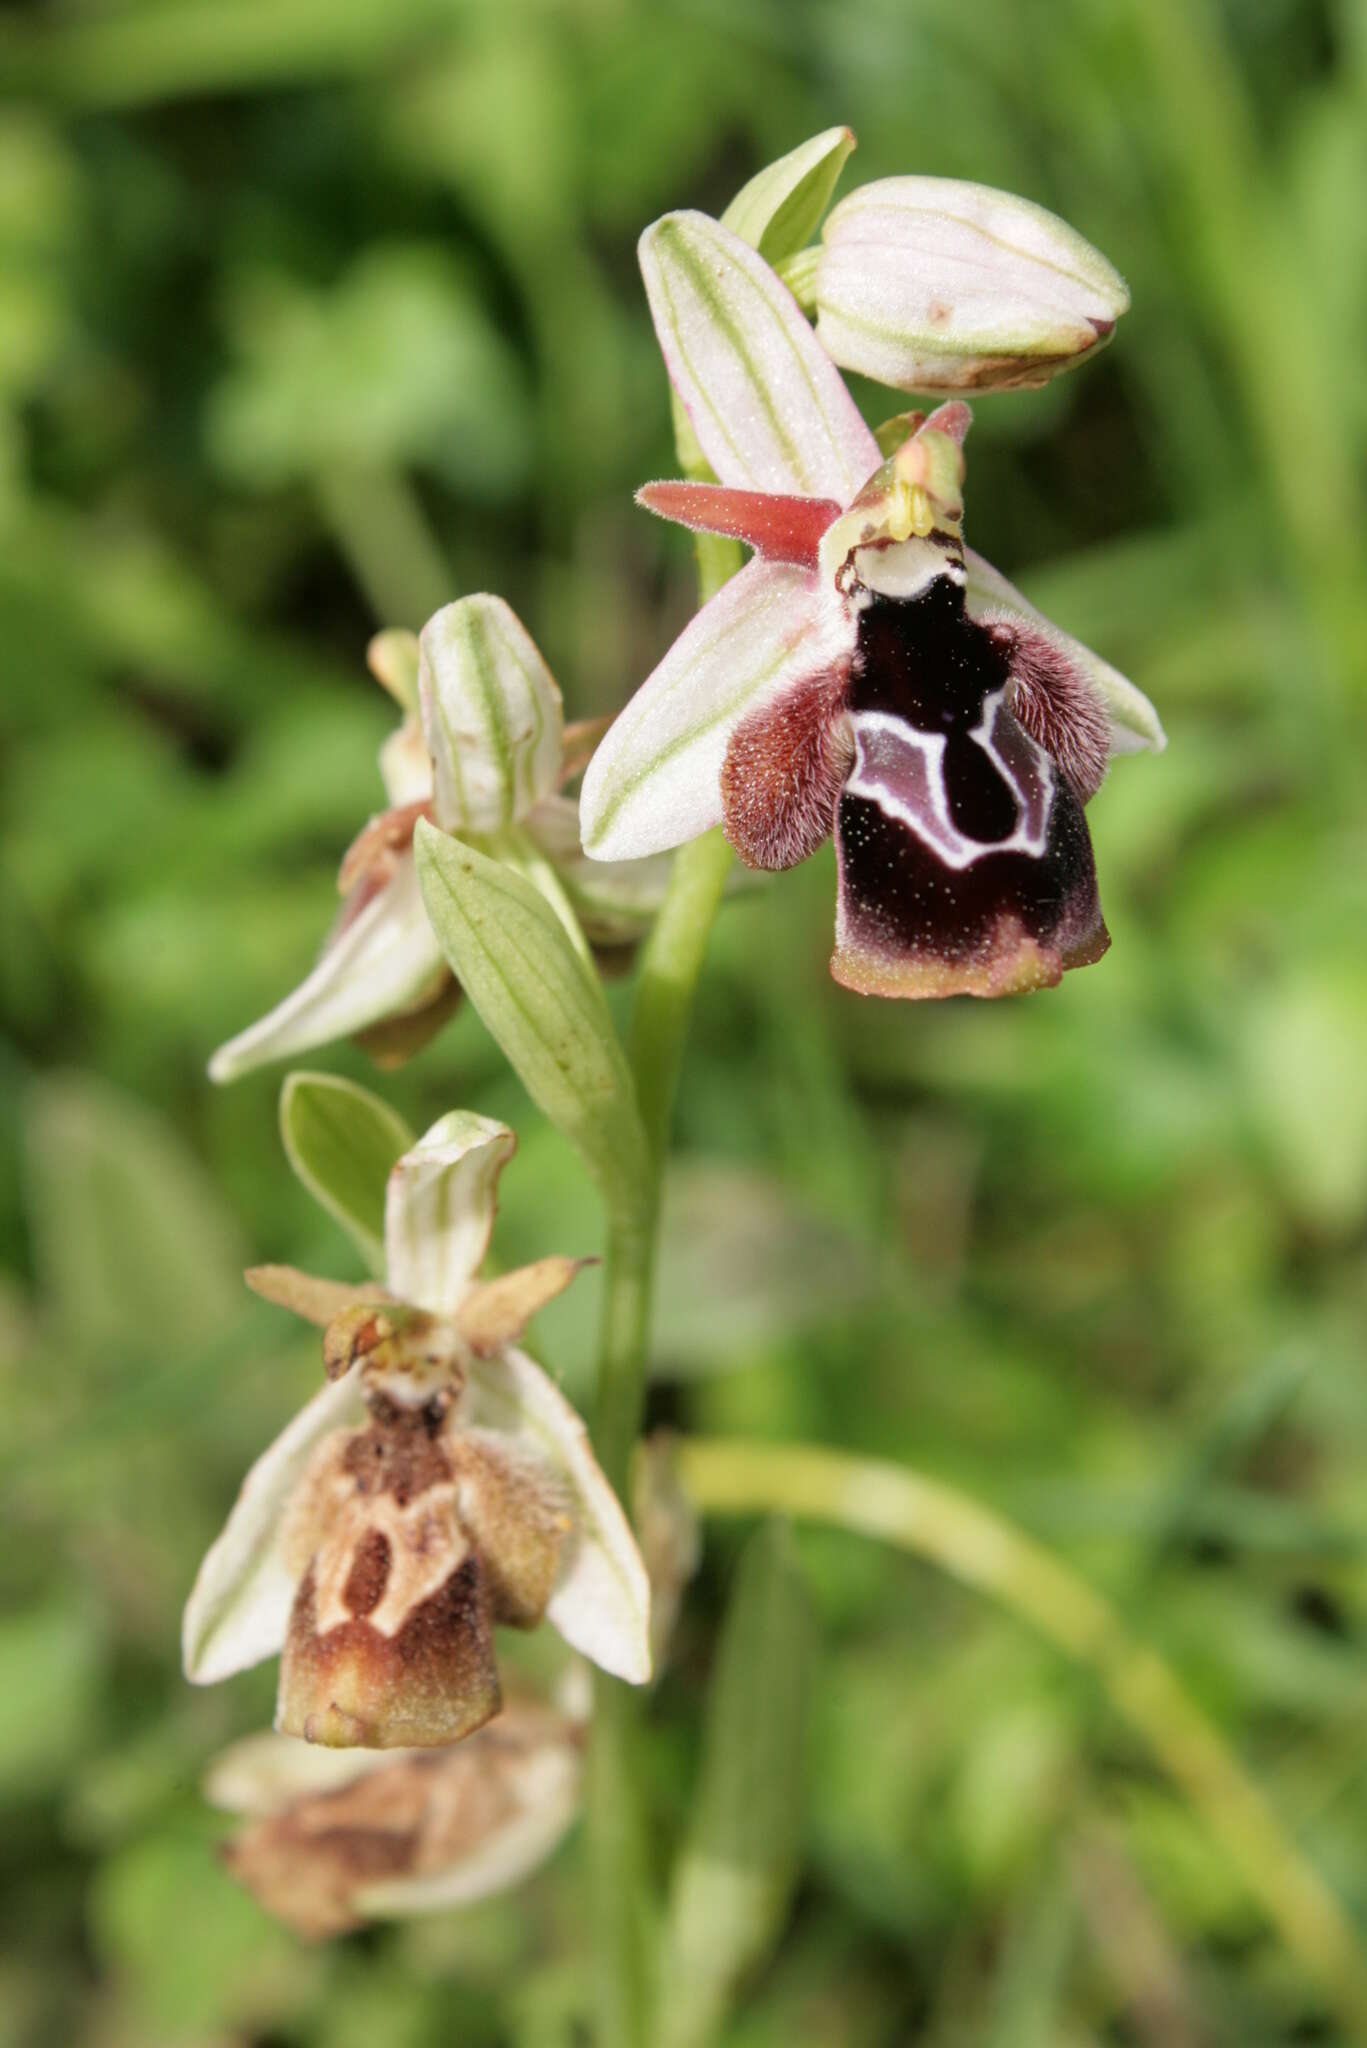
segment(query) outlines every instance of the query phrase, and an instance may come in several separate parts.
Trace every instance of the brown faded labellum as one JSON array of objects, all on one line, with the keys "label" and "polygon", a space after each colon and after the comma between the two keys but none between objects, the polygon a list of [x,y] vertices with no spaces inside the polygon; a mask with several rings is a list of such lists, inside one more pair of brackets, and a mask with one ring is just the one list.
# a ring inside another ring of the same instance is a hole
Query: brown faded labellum
[{"label": "brown faded labellum", "polygon": [[498,1711],[501,1699],[493,1651],[491,1601],[479,1558],[470,1553],[426,1599],[412,1601],[392,1635],[377,1626],[365,1611],[366,1592],[355,1595],[360,1613],[320,1625],[314,1572],[308,1572],[296,1598],[282,1663],[277,1725],[281,1732],[333,1747],[428,1747],[455,1742],[479,1728]]},{"label": "brown faded labellum", "polygon": [[301,1800],[283,1814],[255,1823],[222,1850],[224,1865],[266,1910],[308,1939],[319,1940],[343,1933],[363,1924],[353,1905],[356,1893],[368,1883],[408,1872],[417,1854],[420,1813],[416,1800],[425,1790],[426,1760],[394,1764],[336,1792]]},{"label": "brown faded labellum", "polygon": [[838,502],[821,498],[768,493],[695,482],[666,480],[645,485],[637,494],[637,501],[660,516],[697,531],[725,535],[743,541],[765,559],[808,568],[817,566],[822,536],[842,510]]},{"label": "brown faded labellum", "polygon": [[461,1432],[445,1399],[410,1408],[372,1393],[370,1426],[338,1434],[320,1445],[289,1508],[284,1548],[299,1581],[282,1658],[277,1728],[334,1747],[422,1747],[458,1741],[488,1720],[501,1703],[491,1635],[495,1622],[527,1628],[539,1621],[552,1591],[569,1524],[555,1480],[536,1462],[506,1454],[478,1432]]}]

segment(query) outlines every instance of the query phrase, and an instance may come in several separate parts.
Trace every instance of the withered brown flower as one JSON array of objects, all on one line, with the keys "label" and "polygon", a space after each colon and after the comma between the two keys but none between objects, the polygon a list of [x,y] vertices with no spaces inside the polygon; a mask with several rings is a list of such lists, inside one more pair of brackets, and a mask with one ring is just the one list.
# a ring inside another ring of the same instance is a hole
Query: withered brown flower
[{"label": "withered brown flower", "polygon": [[204,1684],[282,1651],[277,1728],[329,1746],[408,1747],[450,1744],[478,1729],[500,1706],[494,1627],[532,1628],[546,1616],[570,1644],[615,1674],[640,1684],[649,1676],[649,1584],[625,1515],[593,1455],[583,1423],[544,1373],[514,1342],[531,1316],[574,1278],[577,1262],[554,1257],[483,1284],[472,1278],[489,1244],[498,1177],[516,1142],[503,1124],[459,1111],[441,1120],[392,1170],[386,1212],[387,1285],[348,1287],[275,1266],[248,1273],[256,1291],[322,1327],[328,1383],[255,1465],[222,1534],[205,1559],[185,1613],[186,1674]]},{"label": "withered brown flower", "polygon": [[270,1913],[309,1939],[344,1934],[369,1919],[404,1916],[472,1903],[518,1883],[551,1854],[574,1817],[581,1792],[583,1723],[558,1707],[514,1696],[496,1722],[454,1748],[388,1752],[381,1756],[323,1751],[280,1734],[245,1737],[214,1760],[204,1784],[209,1801],[249,1822],[223,1848],[224,1864]]}]

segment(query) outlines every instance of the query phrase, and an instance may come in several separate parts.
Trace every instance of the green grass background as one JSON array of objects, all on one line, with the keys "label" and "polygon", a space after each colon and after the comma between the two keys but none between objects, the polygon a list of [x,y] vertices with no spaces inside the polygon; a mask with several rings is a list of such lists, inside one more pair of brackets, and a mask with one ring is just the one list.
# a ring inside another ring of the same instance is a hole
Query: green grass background
[{"label": "green grass background", "polygon": [[[581,717],[617,706],[691,609],[688,548],[631,506],[634,486],[671,468],[666,393],[633,260],[639,228],[669,206],[720,208],[754,168],[836,120],[858,130],[853,181],[913,169],[1009,186],[1063,213],[1127,273],[1135,306],[1102,359],[1041,393],[982,401],[967,454],[971,541],[1152,695],[1172,737],[1166,757],[1120,762],[1090,812],[1113,952],[1036,1001],[915,1007],[861,1002],[827,980],[834,874],[827,857],[729,906],[716,936],[687,1069],[657,1345],[655,1413],[691,1429],[814,1439],[901,1459],[968,1489],[1070,1560],[1170,1659],[1353,1915],[1367,1922],[1367,762],[1362,741],[1367,670],[1367,13],[1353,0],[366,0],[72,0],[0,19],[0,1018],[0,1473],[0,2039],[50,2048],[569,2048],[585,2039],[587,1937],[578,1843],[511,1899],[313,1951],[273,1928],[218,1870],[196,1779],[213,1748],[269,1716],[271,1671],[192,1694],[176,1667],[178,1608],[248,1460],[315,1382],[316,1360],[235,1278],[248,1257],[349,1271],[345,1242],[289,1177],[275,1134],[276,1072],[212,1093],[206,1055],[302,975],[330,915],[337,854],[379,797],[373,756],[389,717],[361,662],[367,634],[484,587],[519,607]],[[809,1532],[799,1542],[820,1628],[801,1876],[785,1937],[729,2024],[733,2048],[1237,2048],[1348,2041],[1327,1988],[1290,1957],[1203,1824],[1076,1671],[1015,1621],[908,1559]],[[385,1089],[417,1126],[457,1102],[509,1117],[524,1135],[499,1228],[505,1257],[596,1250],[600,1225],[572,1154],[531,1110],[468,1012]],[[738,1533],[715,1530],[652,1721],[653,1847],[662,1864],[688,1815],[700,1719]],[[585,1393],[594,1307],[591,1283],[543,1319],[545,1354]]]}]

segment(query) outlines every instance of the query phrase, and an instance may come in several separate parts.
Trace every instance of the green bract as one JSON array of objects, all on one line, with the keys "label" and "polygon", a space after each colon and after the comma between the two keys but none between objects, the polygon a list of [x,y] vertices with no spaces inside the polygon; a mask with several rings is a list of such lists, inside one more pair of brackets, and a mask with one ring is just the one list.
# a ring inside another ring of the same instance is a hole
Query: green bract
[{"label": "green bract", "polygon": [[647,1150],[630,1075],[596,975],[571,937],[561,915],[533,884],[510,867],[423,824],[415,836],[418,867],[431,923],[453,969],[532,1098],[580,1151],[614,1211],[627,1214],[640,1199],[647,1172]]},{"label": "green bract", "polygon": [[385,1188],[391,1167],[413,1143],[413,1134],[402,1117],[380,1098],[346,1079],[325,1074],[297,1072],[288,1076],[281,1093],[280,1124],[285,1151],[299,1179],[353,1240],[374,1273],[384,1271]]}]

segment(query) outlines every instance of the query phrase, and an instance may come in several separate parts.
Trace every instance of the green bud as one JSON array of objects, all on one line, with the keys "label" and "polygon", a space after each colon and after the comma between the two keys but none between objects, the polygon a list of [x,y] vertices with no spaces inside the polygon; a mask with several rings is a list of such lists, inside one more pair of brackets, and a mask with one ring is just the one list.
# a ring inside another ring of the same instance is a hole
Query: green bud
[{"label": "green bud", "polygon": [[827,219],[814,290],[818,337],[836,363],[896,388],[927,393],[1039,386],[1107,341],[1131,301],[1124,281],[1104,257],[1063,221],[1030,201],[983,186],[936,178],[904,177],[871,182],[842,201]]}]

